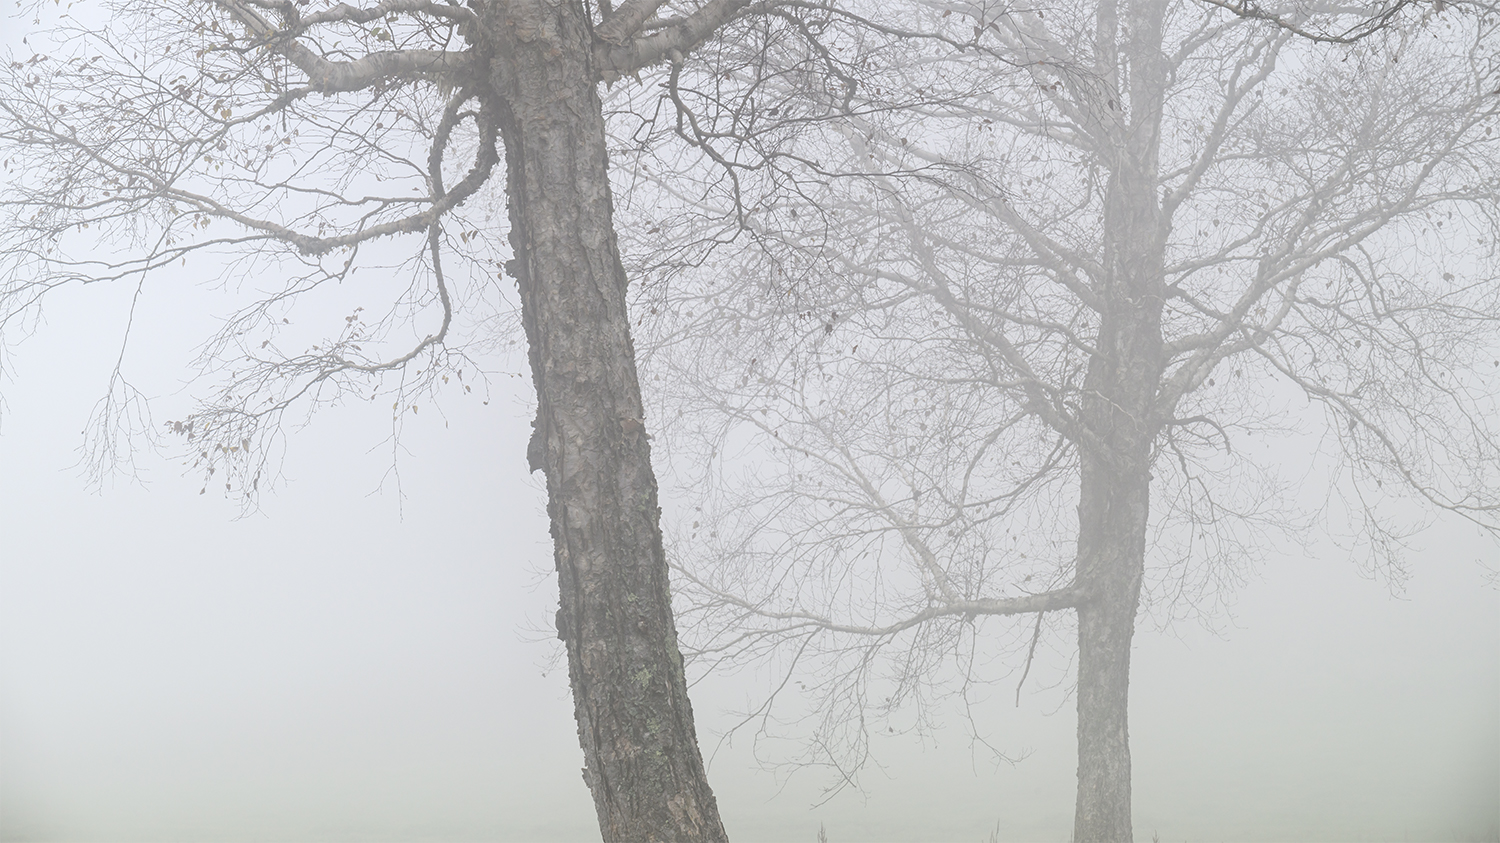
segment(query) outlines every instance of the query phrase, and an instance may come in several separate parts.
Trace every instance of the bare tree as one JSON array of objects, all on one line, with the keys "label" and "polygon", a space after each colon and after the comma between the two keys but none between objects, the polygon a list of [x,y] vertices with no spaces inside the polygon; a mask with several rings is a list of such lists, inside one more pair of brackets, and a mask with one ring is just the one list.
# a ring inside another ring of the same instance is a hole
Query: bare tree
[{"label": "bare tree", "polygon": [[[798,191],[750,201],[726,188],[639,205],[637,231],[733,216],[751,248],[655,267],[661,281],[643,288],[640,318],[652,337],[648,369],[668,421],[669,458],[698,484],[671,554],[694,604],[681,617],[697,655],[714,662],[772,658],[782,679],[746,721],[768,730],[779,712],[803,705],[784,692],[809,675],[815,722],[804,761],[831,765],[839,782],[853,782],[874,723],[925,697],[953,661],[965,692],[989,640],[1020,647],[1028,668],[1047,619],[1075,617],[1079,754],[1075,841],[1132,839],[1127,706],[1131,644],[1143,598],[1172,611],[1213,599],[1236,580],[1268,530],[1297,530],[1297,514],[1352,519],[1350,529],[1374,566],[1399,581],[1404,527],[1389,518],[1390,501],[1407,498],[1500,531],[1499,287],[1494,265],[1500,226],[1495,9],[1485,4],[1404,5],[1370,25],[1252,4],[1109,0],[998,13],[978,5],[931,4],[917,28],[950,31],[967,49],[905,62],[862,84],[921,90],[928,105],[899,113],[870,110],[777,153],[817,165]],[[1344,506],[1300,509],[1263,447],[1269,433],[1320,421]],[[1014,626],[980,626],[994,616],[1029,616]]]},{"label": "bare tree", "polygon": [[[7,172],[0,325],[16,337],[32,328],[49,291],[93,282],[153,283],[169,265],[226,265],[221,282],[246,300],[206,344],[199,365],[219,387],[194,412],[169,424],[206,476],[248,500],[276,474],[272,447],[283,424],[319,405],[354,399],[392,399],[393,418],[418,409],[415,399],[452,381],[468,391],[481,375],[471,352],[497,339],[485,320],[506,308],[493,280],[503,272],[520,285],[520,314],[539,402],[528,462],[546,475],[561,600],[556,629],[566,646],[585,770],[605,840],[722,840],[725,835],[698,750],[671,610],[657,496],[627,314],[627,279],[616,244],[601,87],[683,59],[719,34],[754,54],[757,38],[807,37],[819,4],[714,0],[703,2],[540,0],[373,0],[362,5],[313,0],[218,0],[181,4],[121,0],[107,26],[77,21],[52,31],[50,47],[9,59],[0,88],[0,154]],[[119,368],[90,430],[93,465],[130,458],[133,428],[149,418],[143,399]],[[509,248],[500,242],[492,181],[504,172]]]}]

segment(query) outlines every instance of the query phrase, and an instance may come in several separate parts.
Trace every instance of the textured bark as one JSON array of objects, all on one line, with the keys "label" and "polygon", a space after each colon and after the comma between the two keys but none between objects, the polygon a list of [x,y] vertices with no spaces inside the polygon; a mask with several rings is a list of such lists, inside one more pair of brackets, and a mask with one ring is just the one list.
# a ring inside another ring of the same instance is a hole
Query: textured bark
[{"label": "textured bark", "polygon": [[[1152,447],[1160,425],[1153,413],[1164,364],[1161,316],[1166,292],[1162,270],[1166,229],[1158,196],[1159,131],[1164,84],[1161,46],[1164,0],[1129,0],[1100,5],[1101,45],[1110,45],[1099,57],[1113,83],[1127,78],[1128,117],[1111,145],[1110,178],[1105,194],[1102,315],[1097,347],[1085,379],[1082,413],[1093,443],[1082,455],[1076,585],[1079,589],[1078,770],[1074,839],[1077,843],[1119,843],[1133,840],[1128,722],[1128,693],[1131,647],[1144,567]],[[1117,54],[1112,45],[1118,28],[1122,48]]]},{"label": "textured bark", "polygon": [[1078,843],[1118,843],[1132,840],[1131,767],[1128,734],[1128,693],[1131,647],[1143,569],[1145,526],[1149,500],[1145,459],[1128,466],[1112,465],[1093,457],[1085,457],[1082,475],[1078,586],[1083,595],[1078,607],[1079,649],[1077,704],[1078,771],[1074,839]]},{"label": "textured bark", "polygon": [[698,748],[671,608],[657,496],[627,315],[626,285],[613,226],[603,117],[591,60],[589,24],[583,4],[569,0],[517,0],[486,6],[492,68],[507,158],[512,246],[539,405],[536,432],[527,456],[545,473],[560,592],[557,633],[565,642],[587,781],[605,841],[714,841],[726,839]]},{"label": "textured bark", "polygon": [[1078,770],[1074,840],[1078,843],[1119,843],[1132,840],[1131,769],[1128,735],[1128,693],[1131,647],[1143,573],[1149,497],[1151,446],[1156,431],[1149,415],[1161,369],[1160,297],[1146,294],[1136,298],[1110,296],[1098,350],[1086,379],[1085,422],[1102,444],[1101,452],[1084,454],[1081,467],[1080,527],[1075,585],[1079,591]]}]

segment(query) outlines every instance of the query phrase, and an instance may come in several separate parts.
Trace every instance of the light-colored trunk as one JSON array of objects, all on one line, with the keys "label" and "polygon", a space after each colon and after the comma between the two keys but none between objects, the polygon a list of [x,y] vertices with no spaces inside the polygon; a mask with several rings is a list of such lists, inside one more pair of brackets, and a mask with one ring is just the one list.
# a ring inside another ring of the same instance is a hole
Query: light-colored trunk
[{"label": "light-colored trunk", "polygon": [[1163,274],[1165,231],[1158,191],[1159,131],[1165,84],[1161,46],[1165,0],[1105,0],[1100,6],[1100,59],[1109,65],[1104,77],[1127,88],[1105,105],[1113,114],[1103,122],[1110,175],[1105,195],[1100,327],[1082,396],[1082,421],[1090,436],[1082,446],[1076,585],[1079,589],[1078,776],[1074,838],[1077,843],[1127,843],[1133,839],[1128,714],[1130,655],[1143,575],[1150,495],[1152,447],[1160,424],[1153,412],[1163,368],[1161,316],[1166,293]]},{"label": "light-colored trunk", "polygon": [[726,839],[698,748],[671,608],[657,496],[627,314],[626,285],[614,231],[601,103],[589,64],[589,29],[584,4],[570,0],[514,0],[487,6],[492,72],[501,95],[513,248],[539,408],[530,459],[545,473],[560,592],[557,627],[566,647],[587,783],[593,796],[605,841],[720,841]]},{"label": "light-colored trunk", "polygon": [[1081,459],[1078,551],[1075,584],[1079,592],[1078,743],[1078,783],[1075,817],[1074,843],[1127,843],[1132,840],[1130,755],[1128,735],[1128,693],[1131,647],[1143,573],[1149,501],[1151,446],[1157,428],[1150,415],[1161,366],[1160,297],[1150,294],[1146,275],[1136,296],[1110,294],[1099,338],[1099,353],[1093,358],[1085,384],[1083,420],[1092,437]]},{"label": "light-colored trunk", "polygon": [[1132,840],[1131,769],[1128,729],[1128,692],[1132,639],[1143,570],[1145,517],[1148,501],[1146,482],[1130,475],[1144,472],[1126,471],[1086,458],[1085,463],[1096,463],[1084,470],[1078,585],[1084,596],[1078,608],[1079,642],[1077,705],[1078,771],[1074,839],[1078,843],[1119,843]]}]

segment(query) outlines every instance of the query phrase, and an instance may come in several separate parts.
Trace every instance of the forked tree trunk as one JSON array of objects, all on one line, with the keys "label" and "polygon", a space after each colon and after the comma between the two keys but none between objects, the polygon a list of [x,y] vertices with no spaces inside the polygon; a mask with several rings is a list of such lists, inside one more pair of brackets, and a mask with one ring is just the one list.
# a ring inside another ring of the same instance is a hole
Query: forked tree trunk
[{"label": "forked tree trunk", "polygon": [[[1131,805],[1131,768],[1128,733],[1128,690],[1132,641],[1143,576],[1150,494],[1152,447],[1159,425],[1153,418],[1154,400],[1162,369],[1160,254],[1149,235],[1155,216],[1147,206],[1122,196],[1113,211],[1132,219],[1115,220],[1122,235],[1134,229],[1141,237],[1126,237],[1106,247],[1107,263],[1117,282],[1107,289],[1097,344],[1085,381],[1081,418],[1089,434],[1081,455],[1078,549],[1074,584],[1078,591],[1079,655],[1077,700],[1078,774],[1074,843],[1128,843],[1133,839]],[[1133,193],[1133,176],[1116,171],[1108,191]]]},{"label": "forked tree trunk", "polygon": [[593,795],[604,841],[718,841],[726,839],[698,748],[671,608],[657,496],[627,314],[625,277],[614,232],[601,102],[589,63],[590,31],[583,4],[574,0],[512,0],[486,5],[494,86],[501,94],[513,253],[539,406],[530,460],[545,473],[560,592],[557,633],[565,641],[586,781]]},{"label": "forked tree trunk", "polygon": [[1130,654],[1143,574],[1150,494],[1152,449],[1159,427],[1155,403],[1164,365],[1161,318],[1166,292],[1163,276],[1165,231],[1159,198],[1158,150],[1164,80],[1160,52],[1165,0],[1108,0],[1100,4],[1101,44],[1116,38],[1117,12],[1123,56],[1109,49],[1101,57],[1108,79],[1125,86],[1130,109],[1122,127],[1107,129],[1113,137],[1104,201],[1103,284],[1099,333],[1084,384],[1081,419],[1090,436],[1082,446],[1076,585],[1079,589],[1078,748],[1079,758],[1074,843],[1128,843],[1133,840],[1128,712]]}]

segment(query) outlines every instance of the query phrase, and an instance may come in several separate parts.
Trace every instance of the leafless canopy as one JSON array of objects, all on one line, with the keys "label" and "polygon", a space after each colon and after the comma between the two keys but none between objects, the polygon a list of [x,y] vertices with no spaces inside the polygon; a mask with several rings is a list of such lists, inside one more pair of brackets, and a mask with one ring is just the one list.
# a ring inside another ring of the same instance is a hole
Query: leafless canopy
[{"label": "leafless canopy", "polygon": [[[1167,296],[1159,324],[1165,368],[1155,386],[1146,602],[1164,617],[1213,614],[1273,537],[1316,523],[1349,536],[1369,564],[1399,582],[1412,500],[1495,529],[1500,508],[1496,248],[1500,225],[1494,10],[1483,4],[1394,4],[1327,11],[1314,4],[1169,3],[1160,44],[1140,42],[1121,2],[1009,10],[931,3],[884,27],[946,35],[905,41],[868,63],[844,120],[782,139],[774,154],[789,175],[752,186],[744,174],[771,170],[722,160],[742,148],[709,131],[637,156],[637,179],[701,150],[702,190],[665,189],[624,209],[642,273],[639,312],[665,445],[683,486],[673,542],[685,636],[709,664],[767,661],[777,676],[769,700],[746,716],[764,734],[781,734],[782,718],[813,717],[799,761],[831,765],[837,783],[851,782],[873,731],[918,726],[930,694],[1024,672],[1046,630],[1069,625],[1073,606],[1080,458],[1106,451],[1082,417],[1108,303],[1123,294],[1109,255],[1119,242],[1153,243]],[[788,120],[808,110],[808,94],[766,82],[746,111]],[[1273,459],[1271,441],[1302,448],[1319,472]],[[683,245],[723,241],[722,221],[745,233],[739,249],[694,250]],[[1297,497],[1307,477],[1330,477],[1322,497]],[[1014,653],[1011,669],[976,668],[995,653]],[[1143,160],[1155,170],[1134,184],[1126,163]],[[1125,216],[1121,196],[1152,216]],[[902,109],[878,108],[877,92]]]},{"label": "leafless canopy", "polygon": [[[321,404],[351,400],[390,401],[393,427],[438,387],[481,390],[486,351],[520,341],[509,284],[500,283],[506,261],[504,198],[496,188],[499,106],[488,93],[488,48],[469,5],[437,0],[386,0],[356,5],[322,0],[218,0],[180,4],[131,1],[111,4],[112,25],[63,17],[61,25],[30,39],[33,52],[10,57],[0,78],[0,154],[10,187],[0,204],[5,229],[0,326],[12,340],[34,327],[46,293],[75,283],[125,283],[145,292],[195,279],[218,282],[236,304],[199,351],[198,373],[214,390],[164,428],[184,438],[199,468],[248,502],[274,471],[277,433]],[[783,26],[802,26],[820,4],[714,0],[696,5],[637,0],[601,11],[592,64],[602,82],[619,82],[690,51],[719,28],[745,15],[775,12]],[[124,348],[120,364],[89,428],[87,464],[101,473],[132,458],[141,437],[163,432],[129,379]]]}]

